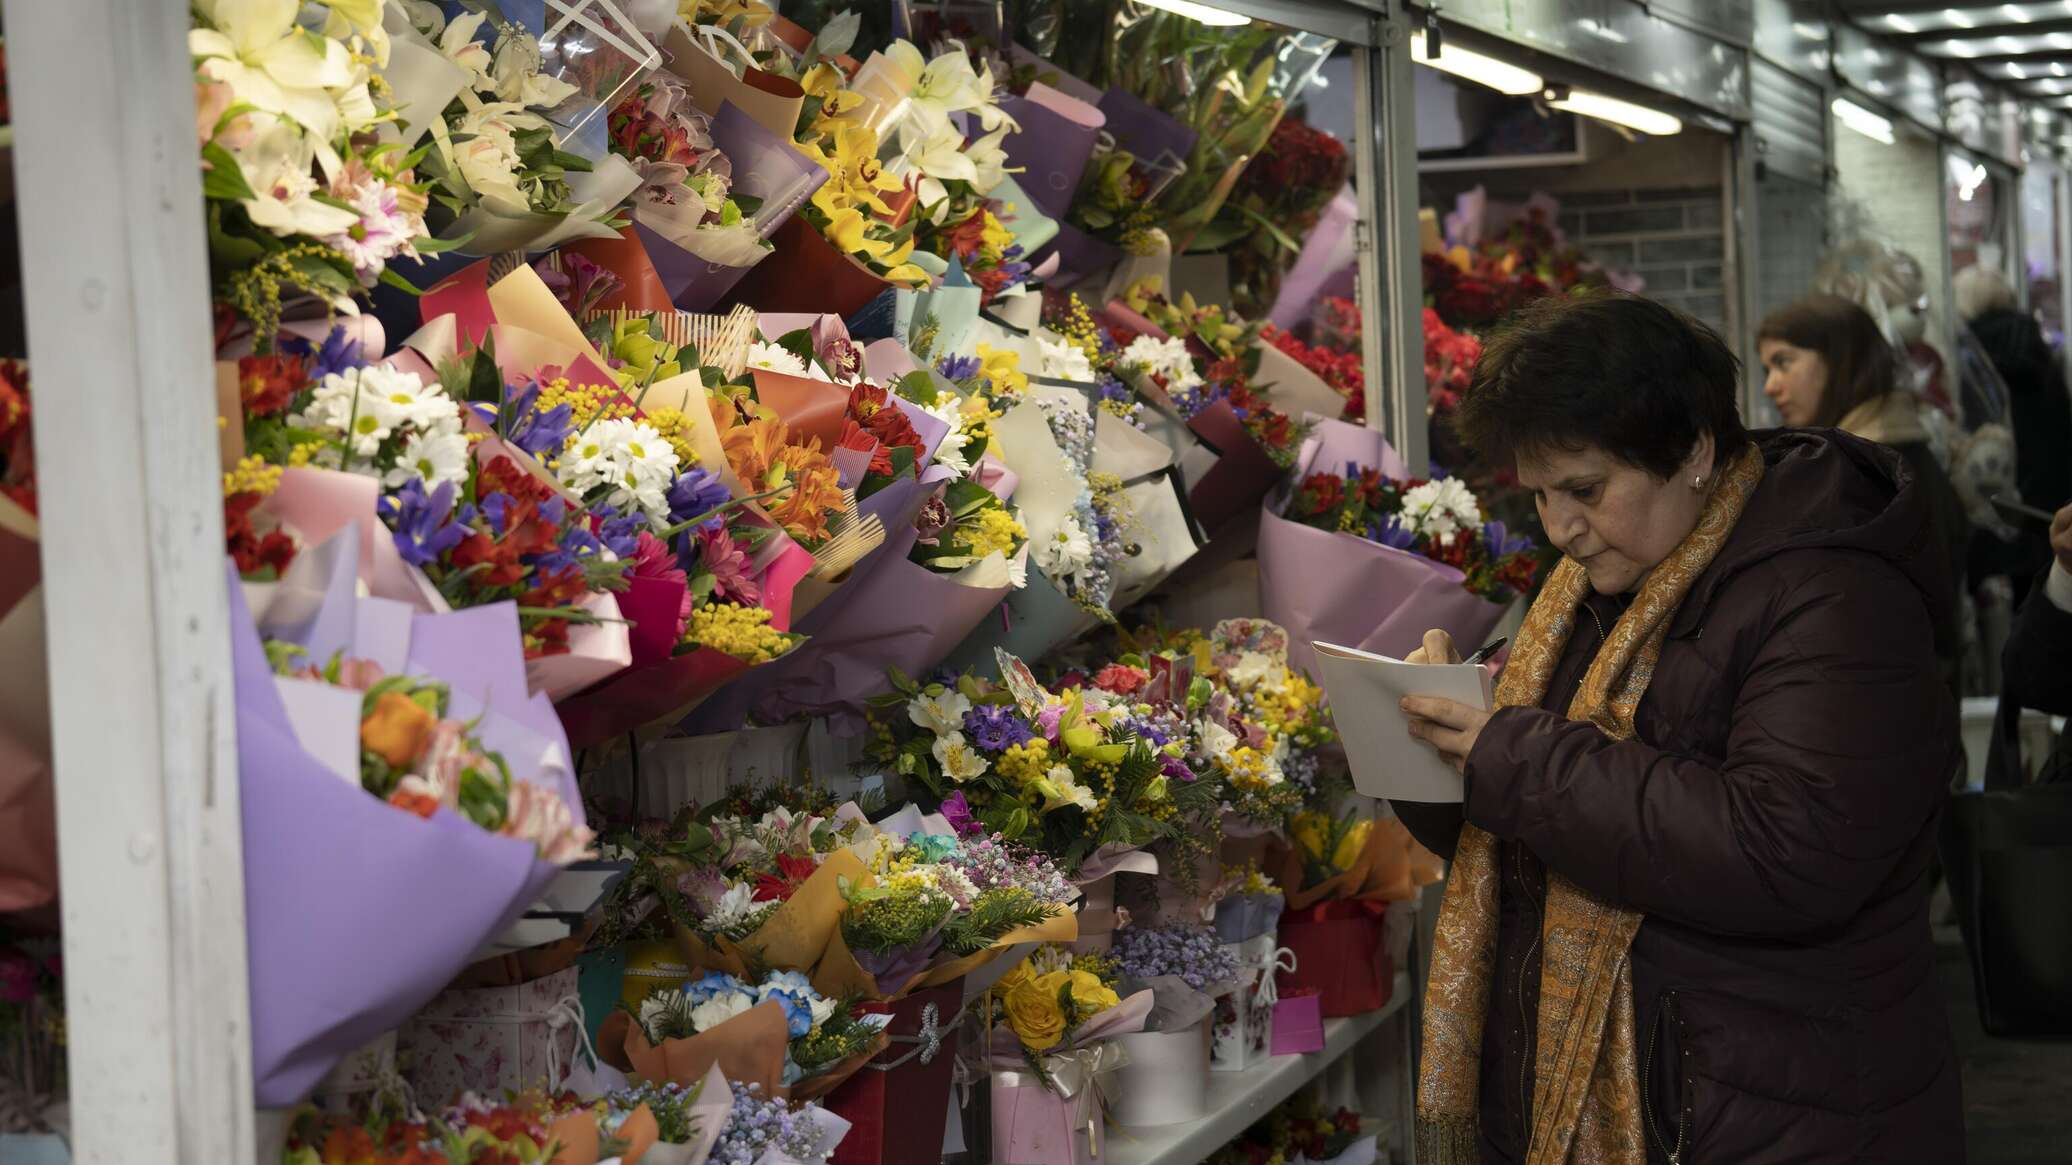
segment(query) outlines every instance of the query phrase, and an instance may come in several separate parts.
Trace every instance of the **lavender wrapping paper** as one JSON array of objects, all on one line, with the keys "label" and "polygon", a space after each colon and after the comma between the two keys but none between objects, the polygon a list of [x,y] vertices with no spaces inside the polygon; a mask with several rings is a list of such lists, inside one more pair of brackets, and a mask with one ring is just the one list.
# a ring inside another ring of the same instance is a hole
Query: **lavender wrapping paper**
[{"label": "lavender wrapping paper", "polygon": [[1045,259],[1056,261],[1056,270],[1049,282],[1061,288],[1071,288],[1081,284],[1105,281],[1106,273],[1124,258],[1121,249],[1084,231],[1068,221],[1059,220],[1057,236],[1046,251],[1041,253]]},{"label": "lavender wrapping paper", "polygon": [[808,716],[833,718],[840,725],[861,725],[864,701],[891,688],[885,669],[896,666],[911,676],[923,675],[935,668],[1012,591],[1009,587],[981,588],[964,585],[908,560],[917,534],[908,520],[843,588],[843,601],[816,608],[795,628],[810,637],[807,643],[788,657],[755,670],[711,701],[689,722],[694,731],[708,733],[739,728],[749,710],[767,724]]},{"label": "lavender wrapping paper", "polygon": [[[1317,673],[1313,641],[1320,640],[1399,658],[1420,647],[1425,630],[1443,627],[1460,643],[1479,644],[1507,609],[1465,590],[1462,572],[1415,553],[1396,550],[1354,535],[1316,529],[1278,516],[1289,496],[1286,486],[1261,510],[1258,551],[1260,595],[1265,618],[1289,630],[1289,663],[1314,677]],[[1323,421],[1305,442],[1293,482],[1313,472],[1344,473],[1348,462],[1399,478],[1408,476],[1401,460],[1377,432],[1343,422]]]},{"label": "lavender wrapping paper", "polygon": [[1027,97],[1011,97],[1001,102],[1001,108],[1022,127],[1019,133],[1009,135],[1003,143],[1010,165],[1025,170],[1023,190],[1040,211],[1053,218],[1062,218],[1069,208],[1107,118],[1100,109],[1037,82],[1031,86]]},{"label": "lavender wrapping paper", "polygon": [[[712,124],[712,139],[733,165],[735,191],[764,200],[751,219],[760,237],[767,241],[827,180],[826,172],[785,141],[772,134],[731,102],[723,103]],[[720,303],[755,264],[736,267],[711,263],[636,223],[636,229],[675,307],[682,311],[705,312]]]},{"label": "lavender wrapping paper", "polygon": [[[554,876],[556,867],[538,860],[530,842],[496,836],[443,809],[427,820],[393,808],[338,778],[301,748],[289,723],[233,567],[230,576],[256,1100],[264,1108],[296,1105],[345,1055],[405,1021],[438,993],[487,941],[521,915]],[[562,740],[549,702],[527,696],[515,609],[506,604],[413,619],[412,670],[438,676],[540,737]],[[581,822],[581,799],[564,762],[559,790]]]},{"label": "lavender wrapping paper", "polygon": [[1292,329],[1310,317],[1312,306],[1323,293],[1331,276],[1354,261],[1353,228],[1358,216],[1358,206],[1349,186],[1333,198],[1304,242],[1295,264],[1284,277],[1275,302],[1269,314],[1269,321],[1283,330]]},{"label": "lavender wrapping paper", "polygon": [[1166,152],[1183,163],[1189,158],[1198,138],[1197,132],[1166,113],[1149,105],[1126,90],[1111,88],[1102,95],[1098,106],[1106,121],[1106,127],[1118,147],[1147,162]]}]

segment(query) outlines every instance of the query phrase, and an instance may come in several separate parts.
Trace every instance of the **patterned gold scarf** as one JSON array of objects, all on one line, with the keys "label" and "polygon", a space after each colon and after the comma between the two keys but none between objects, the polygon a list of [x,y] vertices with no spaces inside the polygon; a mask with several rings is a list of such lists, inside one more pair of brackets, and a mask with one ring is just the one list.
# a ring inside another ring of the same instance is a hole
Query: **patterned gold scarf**
[{"label": "patterned gold scarf", "polygon": [[[1646,1158],[1629,949],[1643,916],[1596,899],[1556,872],[1549,871],[1542,938],[1541,990],[1527,1165],[1638,1165]],[[1469,823],[1463,827],[1443,902],[1427,988],[1417,1113],[1417,1159],[1434,1165],[1474,1165],[1480,1161],[1477,1130],[1481,1046],[1496,958],[1499,882],[1497,841]],[[1632,739],[1636,709],[1651,680],[1671,618],[1734,528],[1765,469],[1760,452],[1750,447],[1720,474],[1692,533],[1652,571],[1594,659],[1567,714],[1570,720],[1588,720],[1614,739]],[[1497,706],[1537,706],[1547,692],[1590,585],[1583,567],[1564,558],[1528,614],[1495,695]]]}]

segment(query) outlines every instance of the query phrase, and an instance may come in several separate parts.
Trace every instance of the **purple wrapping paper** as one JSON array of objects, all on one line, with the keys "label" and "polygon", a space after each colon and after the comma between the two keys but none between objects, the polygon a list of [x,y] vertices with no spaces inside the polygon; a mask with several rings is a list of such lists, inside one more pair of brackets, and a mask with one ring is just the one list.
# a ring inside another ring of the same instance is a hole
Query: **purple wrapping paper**
[{"label": "purple wrapping paper", "polygon": [[1324,291],[1332,276],[1354,261],[1352,233],[1358,214],[1357,203],[1349,186],[1333,198],[1304,242],[1296,262],[1284,278],[1268,319],[1277,327],[1288,331],[1309,318],[1312,307]]},{"label": "purple wrapping paper", "polygon": [[1166,113],[1149,105],[1126,90],[1110,88],[1100,99],[1099,108],[1106,118],[1106,126],[1117,147],[1144,161],[1155,159],[1163,152],[1169,152],[1174,159],[1185,163],[1199,138],[1197,132]]},{"label": "purple wrapping paper", "polygon": [[826,716],[850,726],[861,724],[864,700],[890,689],[885,669],[894,665],[913,677],[928,673],[1011,592],[1011,588],[977,588],[962,585],[907,559],[916,536],[910,520],[890,530],[886,544],[842,588],[838,600],[820,605],[794,628],[810,639],[790,656],[750,672],[699,709],[692,723],[697,732],[709,733],[739,728],[750,709],[765,724],[806,716]]},{"label": "purple wrapping paper", "polygon": [[1026,171],[1020,183],[1025,194],[1048,218],[1064,219],[1106,120],[1101,111],[1038,82],[1030,87],[1029,96],[1005,99],[1000,106],[1022,127],[1019,133],[1009,135],[1003,144],[1010,164]]},{"label": "purple wrapping paper", "polygon": [[1091,235],[1061,218],[1057,237],[1042,254],[1046,261],[1054,260],[1057,266],[1051,283],[1060,288],[1068,288],[1105,279],[1108,272],[1123,258],[1123,252],[1117,247]]},{"label": "purple wrapping paper", "polygon": [[[1443,627],[1461,644],[1480,644],[1507,609],[1464,590],[1462,572],[1418,554],[1392,549],[1356,536],[1316,529],[1278,516],[1285,494],[1275,496],[1261,512],[1258,551],[1260,593],[1265,618],[1289,630],[1289,664],[1315,676],[1313,641],[1320,640],[1399,658],[1420,647],[1425,630]],[[1348,461],[1399,478],[1409,476],[1401,460],[1377,432],[1339,421],[1322,421],[1304,444],[1294,482],[1313,472],[1344,473]]]},{"label": "purple wrapping paper", "polygon": [[[487,941],[521,915],[552,880],[556,867],[537,860],[531,843],[493,835],[445,810],[426,820],[387,805],[334,775],[302,749],[290,727],[234,569],[229,567],[256,1097],[260,1107],[294,1106],[344,1056],[406,1020],[434,997]],[[416,615],[409,656],[415,673],[436,675],[512,721],[497,733],[508,741],[536,735],[566,745],[550,702],[527,696],[514,607],[503,604],[444,615]],[[566,770],[559,790],[580,822],[582,800]]]},{"label": "purple wrapping paper", "polygon": [[734,267],[711,263],[693,254],[635,220],[633,224],[637,236],[672,303],[678,310],[698,312],[708,310],[721,299],[753,265]]},{"label": "purple wrapping paper", "polygon": [[[788,143],[776,137],[731,103],[723,103],[711,126],[714,143],[732,162],[735,191],[764,200],[752,219],[761,238],[767,240],[827,181],[827,173]],[[636,223],[637,232],[676,308],[683,311],[704,312],[719,304],[754,265],[734,267],[710,263]]]}]

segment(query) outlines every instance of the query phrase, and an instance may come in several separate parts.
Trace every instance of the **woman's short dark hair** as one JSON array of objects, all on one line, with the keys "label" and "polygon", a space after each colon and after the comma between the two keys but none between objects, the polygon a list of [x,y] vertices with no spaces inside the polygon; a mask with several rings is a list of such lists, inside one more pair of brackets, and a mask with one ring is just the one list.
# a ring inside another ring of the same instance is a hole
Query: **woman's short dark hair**
[{"label": "woman's short dark hair", "polygon": [[1665,480],[1678,472],[1702,434],[1710,433],[1719,458],[1739,450],[1749,439],[1738,410],[1739,361],[1712,328],[1659,302],[1626,293],[1595,291],[1543,298],[1523,308],[1489,337],[1456,416],[1456,430],[1468,446],[1496,465],[1512,464],[1521,453],[1594,447]]},{"label": "woman's short dark hair", "polygon": [[1828,372],[1820,403],[1810,425],[1830,429],[1857,406],[1884,396],[1897,386],[1898,366],[1892,346],[1869,313],[1856,302],[1839,296],[1813,295],[1772,313],[1763,320],[1757,332],[1758,343],[1775,340],[1820,354]]}]

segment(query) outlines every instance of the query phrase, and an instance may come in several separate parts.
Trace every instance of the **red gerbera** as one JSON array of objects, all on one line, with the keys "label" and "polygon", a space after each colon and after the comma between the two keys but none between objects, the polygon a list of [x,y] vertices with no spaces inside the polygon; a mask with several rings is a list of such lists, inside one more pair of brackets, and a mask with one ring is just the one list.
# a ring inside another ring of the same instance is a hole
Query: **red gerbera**
[{"label": "red gerbera", "polygon": [[264,356],[250,355],[240,358],[237,363],[240,398],[247,414],[254,416],[271,416],[283,411],[308,384],[307,367],[304,358],[298,355],[273,354]]}]

